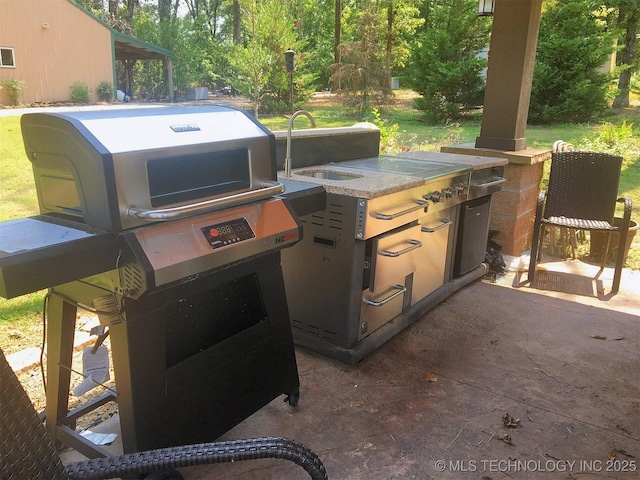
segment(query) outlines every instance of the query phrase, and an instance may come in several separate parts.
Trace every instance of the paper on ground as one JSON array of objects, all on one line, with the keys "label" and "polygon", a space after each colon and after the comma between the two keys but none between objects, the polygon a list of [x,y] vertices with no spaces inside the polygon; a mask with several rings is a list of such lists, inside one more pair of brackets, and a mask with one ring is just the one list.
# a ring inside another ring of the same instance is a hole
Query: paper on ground
[{"label": "paper on ground", "polygon": [[93,443],[97,445],[107,445],[113,443],[117,437],[117,434],[104,434],[92,432],[91,430],[82,430],[79,434]]}]

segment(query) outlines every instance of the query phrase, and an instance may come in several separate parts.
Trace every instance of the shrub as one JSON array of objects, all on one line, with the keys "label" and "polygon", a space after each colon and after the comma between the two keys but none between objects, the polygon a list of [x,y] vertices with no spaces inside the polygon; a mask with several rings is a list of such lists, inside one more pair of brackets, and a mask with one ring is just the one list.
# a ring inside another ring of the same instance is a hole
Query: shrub
[{"label": "shrub", "polygon": [[74,83],[74,84],[71,88],[71,100],[75,103],[89,103],[89,88],[86,83],[79,81]]},{"label": "shrub", "polygon": [[6,87],[9,91],[9,98],[11,105],[20,105],[20,95],[26,83],[21,80],[17,79],[7,79],[2,81],[2,86]]},{"label": "shrub", "polygon": [[99,100],[106,102],[111,102],[114,97],[114,88],[109,82],[103,81],[98,86],[96,89],[97,97],[98,95]]},{"label": "shrub", "polygon": [[399,128],[398,124],[392,123],[385,119],[382,119],[379,110],[376,108],[372,108],[363,115],[363,120],[375,124],[380,130],[380,153],[393,153],[399,150],[398,144]]},{"label": "shrub", "polygon": [[614,36],[599,16],[595,4],[590,0],[554,0],[548,2],[548,6],[541,19],[539,36],[529,112],[529,120],[533,123],[579,123],[592,121],[598,119],[608,107],[611,93],[611,75],[600,71],[614,49]]},{"label": "shrub", "polygon": [[483,70],[486,66],[486,60],[480,54],[489,42],[491,24],[484,19],[477,16],[477,3],[472,0],[435,0],[430,2],[424,25],[416,35],[410,60],[407,65],[405,80],[412,89],[422,96],[415,101],[415,106],[424,113],[425,120],[430,123],[446,123],[457,119],[483,102],[485,81],[483,75]]}]

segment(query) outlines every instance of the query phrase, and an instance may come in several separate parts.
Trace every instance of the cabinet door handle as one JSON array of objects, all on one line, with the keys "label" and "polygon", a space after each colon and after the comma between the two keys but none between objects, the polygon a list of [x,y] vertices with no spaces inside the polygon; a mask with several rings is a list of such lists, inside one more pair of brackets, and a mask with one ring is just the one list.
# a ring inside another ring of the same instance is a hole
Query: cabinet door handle
[{"label": "cabinet door handle", "polygon": [[451,224],[451,220],[449,219],[441,219],[441,223],[438,225],[434,227],[429,227],[423,226],[421,227],[421,231],[427,233],[432,233]]},{"label": "cabinet door handle", "polygon": [[382,213],[378,212],[372,212],[371,216],[377,219],[386,220],[392,220],[420,209],[424,208],[428,208],[428,202],[421,200],[416,200],[417,205],[411,207],[401,211],[395,213],[389,214]]},{"label": "cabinet door handle", "polygon": [[398,251],[380,250],[379,249],[378,254],[389,257],[398,257],[423,246],[422,242],[415,240],[410,240],[406,240],[410,245],[410,246]]},{"label": "cabinet door handle", "polygon": [[363,297],[363,301],[364,303],[375,307],[379,307],[385,304],[403,294],[408,290],[402,285],[397,284],[392,287],[396,291],[389,296],[379,301],[368,299]]}]

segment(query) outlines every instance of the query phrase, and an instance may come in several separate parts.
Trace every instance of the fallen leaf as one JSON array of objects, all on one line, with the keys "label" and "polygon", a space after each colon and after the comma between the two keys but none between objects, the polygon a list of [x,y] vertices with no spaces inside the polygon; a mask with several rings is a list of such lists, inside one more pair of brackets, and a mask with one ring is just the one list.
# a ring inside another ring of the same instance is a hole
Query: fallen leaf
[{"label": "fallen leaf", "polygon": [[611,340],[616,341],[624,340],[627,338],[625,337],[616,337],[618,338],[614,338]]},{"label": "fallen leaf", "polygon": [[503,442],[513,446],[513,443],[511,438],[510,435],[504,434],[506,435],[502,435],[498,436],[498,440],[503,441]]},{"label": "fallen leaf", "polygon": [[520,426],[522,421],[518,418],[513,418],[510,414],[506,413],[502,418],[502,419],[504,426],[512,428],[516,428]]},{"label": "fallen leaf", "polygon": [[596,335],[591,335],[590,338],[601,340],[606,340],[607,338],[606,336]]},{"label": "fallen leaf", "polygon": [[430,372],[426,372],[424,379],[428,382],[437,382],[438,380],[436,376]]},{"label": "fallen leaf", "polygon": [[608,457],[609,460],[615,460],[617,456],[617,451],[618,450],[614,449],[609,452]]}]

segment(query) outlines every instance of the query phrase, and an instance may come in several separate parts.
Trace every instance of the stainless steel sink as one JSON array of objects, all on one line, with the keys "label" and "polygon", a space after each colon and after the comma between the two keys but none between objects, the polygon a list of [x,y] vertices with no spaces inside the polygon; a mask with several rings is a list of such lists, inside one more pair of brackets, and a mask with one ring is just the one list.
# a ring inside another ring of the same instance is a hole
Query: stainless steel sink
[{"label": "stainless steel sink", "polygon": [[306,176],[320,179],[331,180],[340,180],[338,181],[350,180],[363,177],[363,175],[348,173],[326,170],[306,170],[308,171],[294,172],[298,175]]}]

